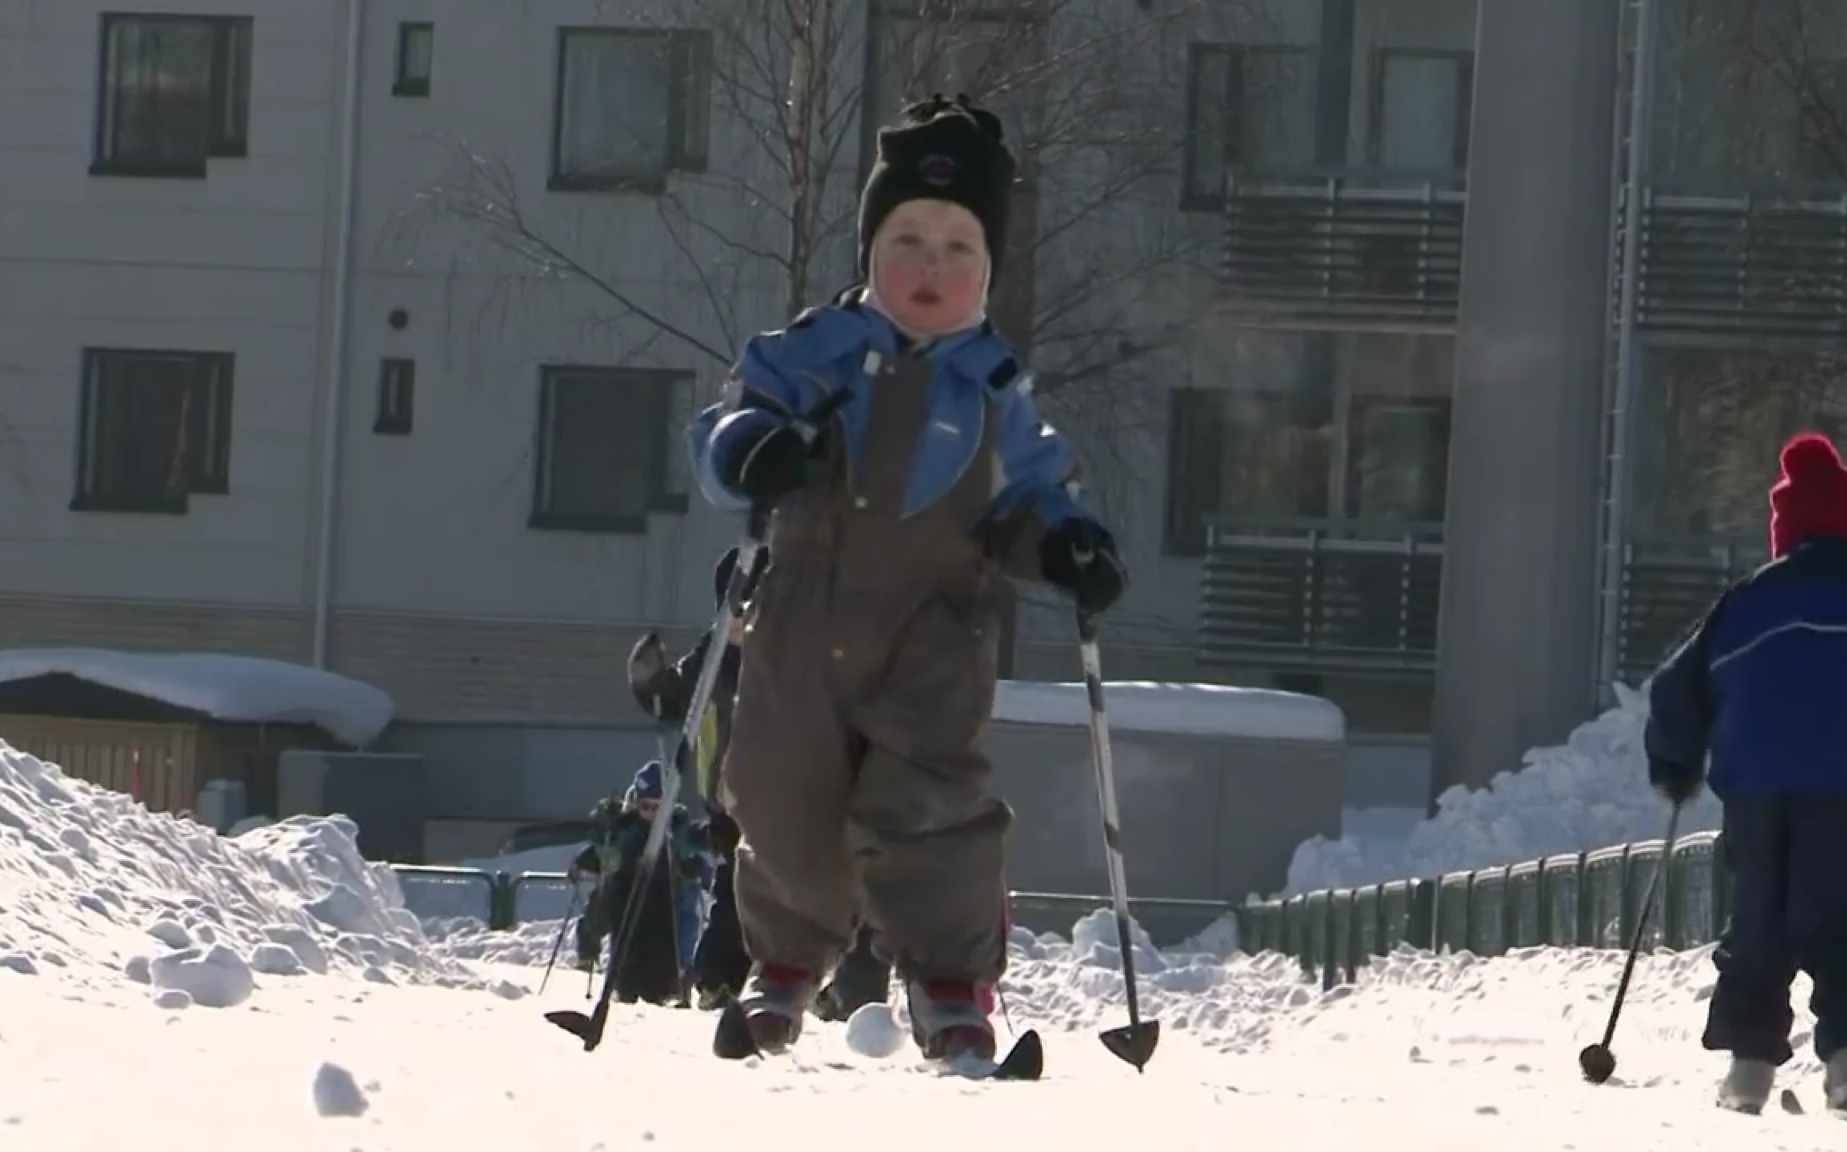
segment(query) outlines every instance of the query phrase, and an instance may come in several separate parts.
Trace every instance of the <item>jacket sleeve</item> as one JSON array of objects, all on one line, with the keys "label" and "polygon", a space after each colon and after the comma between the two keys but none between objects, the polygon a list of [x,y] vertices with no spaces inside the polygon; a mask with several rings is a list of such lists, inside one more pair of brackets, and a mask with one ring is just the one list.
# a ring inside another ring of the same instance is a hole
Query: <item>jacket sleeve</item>
[{"label": "jacket sleeve", "polygon": [[793,382],[784,362],[786,358],[785,332],[772,332],[751,338],[727,381],[723,400],[700,413],[687,430],[687,443],[693,474],[704,496],[720,510],[742,510],[748,505],[745,497],[722,482],[737,451],[753,437],[768,428],[787,421],[810,406],[805,389]]},{"label": "jacket sleeve", "polygon": [[987,546],[1008,576],[1035,581],[1042,579],[1038,545],[1046,532],[1069,520],[1089,517],[1079,498],[1079,468],[1075,446],[1042,418],[1030,393],[1030,377],[1022,377],[1006,389],[998,403],[996,438],[997,493],[988,516],[991,535]]},{"label": "jacket sleeve", "polygon": [[1650,713],[1644,736],[1645,751],[1649,760],[1674,767],[1684,774],[1703,774],[1716,707],[1710,680],[1710,639],[1717,619],[1727,600],[1722,597],[1676,650],[1660,665],[1649,687]]},{"label": "jacket sleeve", "polygon": [[587,844],[571,862],[571,869],[584,874],[596,874],[600,872],[600,861],[596,847],[592,844]]}]

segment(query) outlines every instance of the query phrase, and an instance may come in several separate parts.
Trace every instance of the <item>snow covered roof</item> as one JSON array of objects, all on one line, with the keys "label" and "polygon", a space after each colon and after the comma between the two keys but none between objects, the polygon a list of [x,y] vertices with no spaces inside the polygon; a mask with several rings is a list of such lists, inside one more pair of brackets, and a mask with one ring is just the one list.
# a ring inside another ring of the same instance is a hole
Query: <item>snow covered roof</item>
[{"label": "snow covered roof", "polygon": [[[1105,704],[1112,727],[1120,730],[1258,739],[1341,742],[1345,739],[1345,716],[1339,707],[1321,698],[1279,691],[1204,684],[1125,682],[1105,683]],[[1083,683],[1004,681],[998,687],[993,720],[1033,725],[1084,727],[1088,721],[1088,693]]]},{"label": "snow covered roof", "polygon": [[395,707],[389,695],[371,685],[319,669],[274,660],[206,653],[133,653],[97,649],[0,649],[0,683],[60,674],[199,713],[224,722],[309,724],[352,747],[366,747],[391,721]]}]

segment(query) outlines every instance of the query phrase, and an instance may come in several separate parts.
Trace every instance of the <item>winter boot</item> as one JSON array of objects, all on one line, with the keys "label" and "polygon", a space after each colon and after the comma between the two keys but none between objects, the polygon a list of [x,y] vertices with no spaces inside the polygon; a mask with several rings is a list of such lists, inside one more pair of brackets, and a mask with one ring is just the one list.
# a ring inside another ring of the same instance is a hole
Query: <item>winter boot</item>
[{"label": "winter boot", "polygon": [[963,981],[922,981],[906,980],[906,989],[914,1041],[928,1060],[953,1060],[970,1056],[989,1062],[995,1058],[997,1043],[990,1017],[994,1006],[992,987]]},{"label": "winter boot", "polygon": [[1776,1077],[1776,1066],[1768,1061],[1734,1058],[1720,1087],[1718,1103],[1721,1108],[1752,1115],[1760,1114],[1770,1097]]},{"label": "winter boot", "polygon": [[777,965],[759,965],[754,968],[738,1001],[747,1023],[752,1041],[760,1052],[775,1053],[787,1048],[799,1038],[805,1013],[814,996],[818,981],[814,974]]},{"label": "winter boot", "polygon": [[1833,1055],[1827,1063],[1824,1078],[1824,1094],[1827,1107],[1834,1111],[1847,1111],[1847,1050]]}]

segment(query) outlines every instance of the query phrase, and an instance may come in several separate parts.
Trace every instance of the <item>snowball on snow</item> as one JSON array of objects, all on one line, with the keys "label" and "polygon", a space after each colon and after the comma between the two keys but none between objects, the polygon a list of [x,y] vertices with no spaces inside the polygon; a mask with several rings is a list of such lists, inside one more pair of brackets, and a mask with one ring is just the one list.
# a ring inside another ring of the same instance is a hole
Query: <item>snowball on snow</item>
[{"label": "snowball on snow", "polygon": [[193,1002],[205,1007],[221,1008],[234,1007],[248,999],[255,987],[251,968],[237,953],[222,945],[214,945],[207,949],[191,948],[155,957],[150,961],[150,974],[155,988],[180,990],[188,994]]},{"label": "snowball on snow", "polygon": [[898,1054],[909,1038],[899,1023],[891,1006],[884,1003],[873,1002],[862,1005],[853,1012],[847,1022],[845,1039],[850,1050],[859,1055],[874,1059],[886,1059]]},{"label": "snowball on snow", "polygon": [[323,1117],[360,1117],[369,1109],[369,1100],[349,1071],[334,1063],[322,1063],[317,1070],[311,1085],[312,1099],[317,1113]]}]

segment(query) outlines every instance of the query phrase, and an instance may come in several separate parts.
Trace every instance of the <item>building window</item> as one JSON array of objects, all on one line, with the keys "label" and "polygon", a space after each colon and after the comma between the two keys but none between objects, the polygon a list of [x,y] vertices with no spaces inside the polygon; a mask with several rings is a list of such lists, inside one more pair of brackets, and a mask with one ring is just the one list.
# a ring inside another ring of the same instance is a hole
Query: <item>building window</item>
[{"label": "building window", "polygon": [[1331,463],[1335,440],[1334,338],[1301,334],[1263,337],[1237,350],[1231,378],[1250,382],[1247,388],[1176,389],[1170,399],[1169,469],[1163,550],[1169,555],[1196,556],[1206,552],[1212,523],[1254,531],[1268,531],[1322,524],[1332,511]]},{"label": "building window", "polygon": [[1182,207],[1187,210],[1223,211],[1227,181],[1235,176],[1286,179],[1312,172],[1316,155],[1318,50],[1310,46],[1256,46],[1200,43],[1192,45],[1189,53],[1187,129]]},{"label": "building window", "polygon": [[398,30],[395,73],[392,94],[401,97],[426,97],[430,95],[433,64],[433,47],[434,27],[432,23],[405,22],[399,24]]},{"label": "building window", "polygon": [[1839,384],[1847,368],[1847,356],[1829,351],[1644,346],[1641,393],[1633,419],[1634,476],[1633,499],[1626,526],[1629,539],[1636,544],[1704,545],[1727,543],[1762,548],[1766,526],[1765,488],[1774,478],[1778,448],[1794,432],[1810,430],[1826,433],[1838,444],[1847,443],[1847,393]]},{"label": "building window", "polygon": [[704,31],[594,28],[565,28],[560,31],[554,110],[554,137],[550,188],[557,190],[660,190],[670,172],[703,172],[707,161],[712,75],[712,35]]},{"label": "building window", "polygon": [[247,155],[251,73],[252,21],[247,18],[103,14],[101,28],[100,72],[92,174],[202,179],[209,159]]},{"label": "building window", "polygon": [[93,349],[84,352],[76,494],[71,505],[76,510],[179,514],[187,513],[189,495],[228,493],[234,358],[228,353]]},{"label": "building window", "polygon": [[1448,398],[1414,398],[1359,396],[1353,398],[1347,446],[1346,514],[1354,520],[1379,524],[1441,525],[1445,515],[1451,408]]},{"label": "building window", "polygon": [[541,369],[535,486],[531,528],[633,534],[645,534],[650,513],[685,513],[687,505],[685,491],[674,492],[672,456],[679,448],[675,430],[680,396],[692,389],[690,372],[575,366],[547,366]]},{"label": "building window", "polygon": [[1446,176],[1463,172],[1467,163],[1473,83],[1473,53],[1461,50],[1415,50],[1388,48],[1375,52],[1370,106],[1369,161],[1374,167],[1393,172],[1429,176]]},{"label": "building window", "polygon": [[415,361],[410,359],[387,358],[381,361],[378,389],[377,408],[373,430],[378,435],[408,436],[412,431],[414,403]]}]

